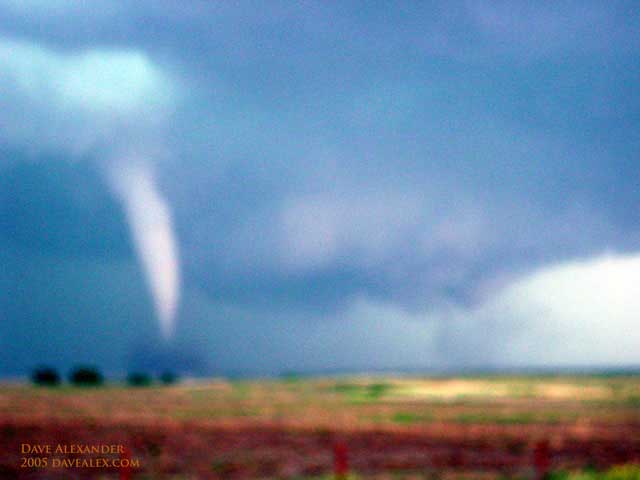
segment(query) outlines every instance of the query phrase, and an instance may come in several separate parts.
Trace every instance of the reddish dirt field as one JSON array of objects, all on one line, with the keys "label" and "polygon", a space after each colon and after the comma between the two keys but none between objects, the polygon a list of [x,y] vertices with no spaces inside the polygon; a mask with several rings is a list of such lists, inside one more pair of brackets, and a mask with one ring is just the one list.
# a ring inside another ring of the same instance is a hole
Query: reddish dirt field
[{"label": "reddish dirt field", "polygon": [[5,478],[104,478],[109,470],[66,469],[58,474],[51,468],[42,473],[36,469],[20,469],[20,444],[121,444],[129,447],[131,458],[140,458],[140,466],[133,477],[161,478],[170,474],[180,474],[187,478],[288,478],[296,475],[311,476],[330,472],[332,465],[332,448],[338,442],[347,446],[350,469],[361,474],[388,472],[424,472],[445,470],[482,471],[512,475],[525,473],[533,468],[535,444],[542,439],[548,439],[551,468],[580,468],[588,465],[599,468],[640,461],[640,424],[581,428],[553,426],[481,426],[439,425],[420,430],[394,431],[374,430],[346,431],[283,429],[277,427],[239,428],[200,425],[187,423],[180,425],[118,425],[65,422],[31,424],[11,422],[2,424],[2,455],[0,459],[0,474]]}]

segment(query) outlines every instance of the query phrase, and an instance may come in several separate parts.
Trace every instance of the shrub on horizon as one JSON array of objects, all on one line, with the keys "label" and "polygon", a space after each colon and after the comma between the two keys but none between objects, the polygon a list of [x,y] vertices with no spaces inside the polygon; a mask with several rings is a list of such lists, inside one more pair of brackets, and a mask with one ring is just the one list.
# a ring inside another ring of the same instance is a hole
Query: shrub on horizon
[{"label": "shrub on horizon", "polygon": [[159,377],[162,384],[166,385],[170,385],[175,383],[179,380],[178,379],[177,375],[173,372],[169,371],[165,371]]},{"label": "shrub on horizon", "polygon": [[70,382],[75,385],[80,386],[99,386],[103,384],[104,380],[102,375],[98,369],[94,367],[88,366],[80,366],[73,369],[69,377]]},{"label": "shrub on horizon", "polygon": [[138,387],[143,387],[151,385],[152,381],[151,376],[145,373],[139,372],[131,372],[127,377],[127,384],[131,386]]},{"label": "shrub on horizon", "polygon": [[61,379],[59,373],[54,368],[46,366],[40,366],[35,369],[32,373],[31,378],[32,382],[36,385],[43,386],[57,386],[61,383]]}]

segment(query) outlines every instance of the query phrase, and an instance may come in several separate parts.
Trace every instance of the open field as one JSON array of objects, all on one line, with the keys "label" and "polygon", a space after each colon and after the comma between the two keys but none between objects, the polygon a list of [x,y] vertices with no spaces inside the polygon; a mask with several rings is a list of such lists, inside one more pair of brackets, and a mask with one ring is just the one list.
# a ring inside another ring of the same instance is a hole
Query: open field
[{"label": "open field", "polygon": [[[132,478],[198,479],[203,478],[319,478],[331,472],[335,444],[346,445],[350,469],[361,478],[494,478],[500,476],[532,476],[535,450],[545,444],[552,469],[608,468],[618,464],[640,463],[640,376],[496,377],[469,378],[344,377],[331,379],[290,379],[262,381],[234,381],[214,380],[159,387],[133,388],[115,385],[96,388],[57,387],[43,388],[8,383],[0,386],[0,477],[5,478],[118,478],[118,471],[106,468],[20,468],[21,454],[21,444],[117,444],[126,446],[130,458],[140,460]],[[63,458],[78,457],[70,453],[49,456]]]}]

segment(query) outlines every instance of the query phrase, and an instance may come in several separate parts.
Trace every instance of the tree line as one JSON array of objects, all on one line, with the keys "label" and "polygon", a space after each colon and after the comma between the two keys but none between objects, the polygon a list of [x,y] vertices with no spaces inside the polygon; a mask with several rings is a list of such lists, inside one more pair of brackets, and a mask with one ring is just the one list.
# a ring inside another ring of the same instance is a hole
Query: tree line
[{"label": "tree line", "polygon": [[[103,385],[106,382],[104,376],[97,367],[82,365],[73,368],[69,373],[67,379],[71,385],[86,387],[94,386],[95,387]],[[164,385],[175,384],[178,380],[178,376],[173,372],[169,371],[165,371],[155,378],[150,374],[143,372],[136,371],[128,374],[126,378],[126,383],[131,386],[141,387],[152,385],[157,382]],[[46,386],[53,387],[63,384],[63,377],[55,368],[47,366],[39,366],[34,369],[31,374],[31,380],[33,384],[40,386]]]}]

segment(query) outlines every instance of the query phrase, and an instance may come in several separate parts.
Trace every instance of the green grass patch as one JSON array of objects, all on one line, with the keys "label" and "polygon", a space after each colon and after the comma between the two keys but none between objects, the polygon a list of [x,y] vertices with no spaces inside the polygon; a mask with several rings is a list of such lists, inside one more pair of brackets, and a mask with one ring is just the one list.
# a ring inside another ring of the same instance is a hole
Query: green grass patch
[{"label": "green grass patch", "polygon": [[614,467],[604,472],[599,472],[595,470],[586,470],[574,472],[560,471],[552,472],[550,476],[550,480],[640,480],[640,464],[629,464]]},{"label": "green grass patch", "polygon": [[349,403],[364,403],[381,399],[393,388],[393,385],[389,383],[377,382],[375,383],[365,384],[343,383],[339,383],[333,386],[332,390],[347,396]]},{"label": "green grass patch", "polygon": [[433,421],[433,416],[430,414],[419,414],[408,412],[396,412],[392,417],[393,422],[400,424],[410,424],[427,423]]},{"label": "green grass patch", "polygon": [[527,413],[523,413],[508,415],[490,415],[479,413],[464,413],[456,416],[454,420],[456,423],[467,424],[497,424],[501,425],[526,424],[535,423],[537,420],[533,414]]},{"label": "green grass patch", "polygon": [[637,395],[631,395],[626,398],[624,402],[627,406],[637,407],[640,408],[640,395],[636,396]]}]

